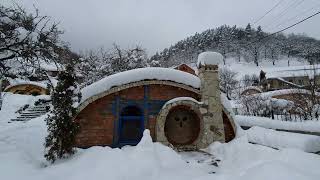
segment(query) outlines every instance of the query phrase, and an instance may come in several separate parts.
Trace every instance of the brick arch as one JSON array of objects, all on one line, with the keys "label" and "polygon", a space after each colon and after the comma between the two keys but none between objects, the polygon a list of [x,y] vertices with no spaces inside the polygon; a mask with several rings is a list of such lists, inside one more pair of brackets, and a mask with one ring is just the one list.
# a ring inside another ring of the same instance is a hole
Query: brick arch
[{"label": "brick arch", "polygon": [[166,136],[165,130],[166,120],[167,122],[167,117],[171,111],[171,110],[176,108],[177,107],[183,107],[196,114],[198,117],[200,125],[199,130],[198,136],[192,143],[184,145],[176,146],[179,148],[196,149],[200,146],[202,137],[204,132],[203,131],[204,127],[202,115],[200,111],[200,105],[196,100],[189,98],[187,99],[177,99],[177,101],[172,100],[172,101],[164,105],[161,110],[157,117],[156,126],[156,141],[160,142],[166,145],[172,145]]},{"label": "brick arch", "polygon": [[83,110],[87,105],[103,97],[120,91],[126,89],[134,87],[142,86],[147,85],[166,85],[180,88],[193,92],[197,94],[200,94],[200,90],[184,84],[178,83],[172,81],[156,80],[146,80],[142,81],[125,84],[120,86],[114,87],[103,92],[88,98],[78,106],[77,111],[79,112]]}]

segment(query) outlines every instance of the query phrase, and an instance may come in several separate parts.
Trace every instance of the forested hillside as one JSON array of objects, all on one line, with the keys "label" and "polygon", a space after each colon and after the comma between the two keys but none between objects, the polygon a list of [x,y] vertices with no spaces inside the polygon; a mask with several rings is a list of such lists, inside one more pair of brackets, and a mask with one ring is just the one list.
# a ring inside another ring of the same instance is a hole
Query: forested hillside
[{"label": "forested hillside", "polygon": [[272,35],[270,33],[264,32],[260,26],[255,29],[249,23],[246,28],[224,25],[214,29],[209,29],[201,33],[196,33],[196,34],[178,42],[170,47],[163,50],[163,51],[152,56],[151,60],[159,61],[162,66],[170,66],[182,63],[190,63],[195,62],[198,54],[204,51],[217,51],[224,55],[225,58],[230,57],[236,58],[239,62],[243,60],[254,63],[258,66],[260,62],[267,59],[274,64],[281,56],[294,57],[300,57],[306,60],[311,64],[316,63],[320,61],[320,41],[305,35],[300,35],[292,34],[286,35],[281,33]]}]

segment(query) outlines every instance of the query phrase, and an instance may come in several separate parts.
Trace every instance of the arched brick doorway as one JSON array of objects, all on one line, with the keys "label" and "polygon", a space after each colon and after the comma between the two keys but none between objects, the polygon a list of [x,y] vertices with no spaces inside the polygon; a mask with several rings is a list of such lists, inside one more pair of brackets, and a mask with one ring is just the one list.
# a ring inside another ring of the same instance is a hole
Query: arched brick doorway
[{"label": "arched brick doorway", "polygon": [[119,145],[123,146],[124,145],[134,145],[138,144],[142,137],[143,132],[144,128],[144,119],[143,112],[139,107],[135,106],[127,106],[122,109],[122,110],[120,114],[119,125]]},{"label": "arched brick doorway", "polygon": [[198,138],[200,130],[200,119],[198,115],[188,107],[186,106],[181,105],[175,107],[171,109],[166,118],[164,129],[164,132],[166,137],[171,144],[177,146],[185,145],[189,145],[193,143]]}]

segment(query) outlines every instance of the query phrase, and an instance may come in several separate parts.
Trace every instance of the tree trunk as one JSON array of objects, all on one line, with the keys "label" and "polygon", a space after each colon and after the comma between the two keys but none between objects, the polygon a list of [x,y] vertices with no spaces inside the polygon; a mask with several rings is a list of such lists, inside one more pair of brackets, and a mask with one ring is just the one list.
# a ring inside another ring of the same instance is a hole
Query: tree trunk
[{"label": "tree trunk", "polygon": [[238,62],[242,61],[241,60],[241,54],[240,50],[237,50]]},{"label": "tree trunk", "polygon": [[259,66],[258,59],[259,58],[255,57],[255,61],[254,59],[256,66]]},{"label": "tree trunk", "polygon": [[3,81],[1,77],[0,82],[0,111],[2,108],[2,104],[3,100],[2,95],[2,83]]}]

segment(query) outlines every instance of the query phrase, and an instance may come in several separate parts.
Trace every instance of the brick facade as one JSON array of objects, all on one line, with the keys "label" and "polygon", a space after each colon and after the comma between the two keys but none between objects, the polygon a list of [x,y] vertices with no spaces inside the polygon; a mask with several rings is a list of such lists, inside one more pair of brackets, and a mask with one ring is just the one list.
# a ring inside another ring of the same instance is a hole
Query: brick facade
[{"label": "brick facade", "polygon": [[76,117],[75,120],[79,122],[81,127],[81,131],[78,135],[76,141],[78,147],[88,147],[96,145],[109,146],[117,146],[118,136],[118,125],[119,114],[122,108],[133,104],[143,110],[144,118],[144,127],[150,129],[152,137],[155,141],[155,134],[156,118],[164,103],[171,99],[178,97],[191,97],[198,100],[200,99],[200,94],[181,88],[173,86],[161,84],[150,84],[141,86],[133,87],[126,89],[107,95],[96,100],[87,105],[84,109],[82,109]]}]

